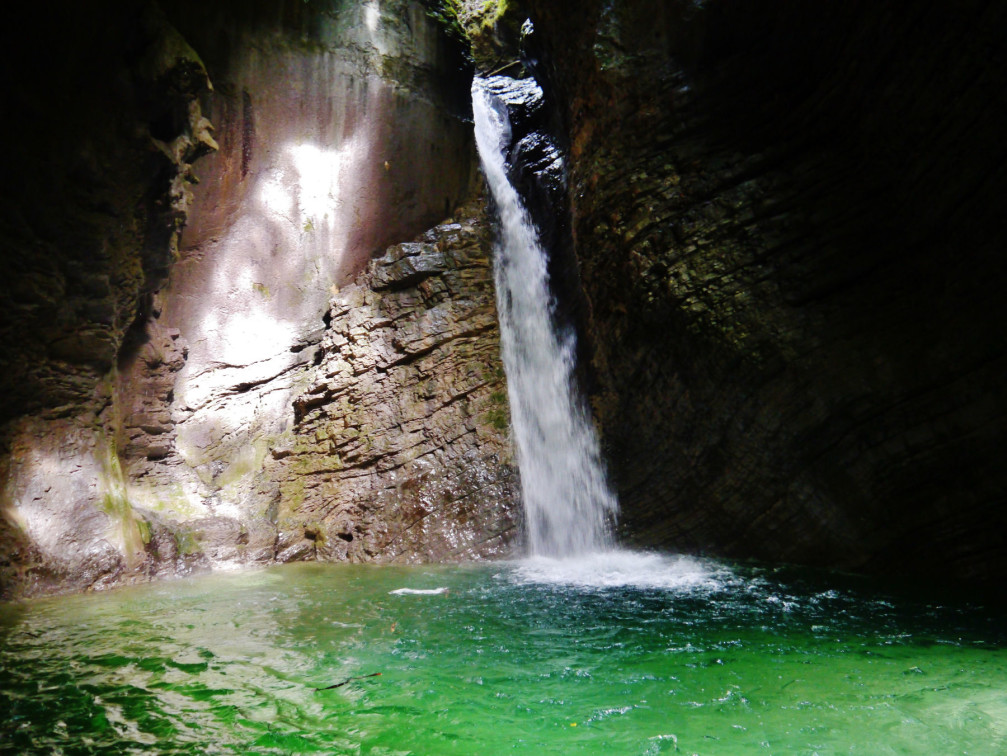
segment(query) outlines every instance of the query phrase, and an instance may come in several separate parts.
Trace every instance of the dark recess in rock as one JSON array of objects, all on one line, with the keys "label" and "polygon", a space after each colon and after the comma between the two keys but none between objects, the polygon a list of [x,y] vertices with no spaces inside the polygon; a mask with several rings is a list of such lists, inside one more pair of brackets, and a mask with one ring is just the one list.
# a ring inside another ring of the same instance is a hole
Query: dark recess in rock
[{"label": "dark recess in rock", "polygon": [[598,388],[593,397],[623,506],[623,536],[639,544],[908,575],[995,581],[1007,576],[1007,468],[1001,462],[1007,417],[1003,380],[1007,352],[1001,331],[1007,315],[1002,205],[1007,193],[1007,92],[1003,3],[974,1],[950,9],[941,2],[577,2],[528,1],[527,6],[543,41],[542,69],[562,105],[571,151],[573,231],[590,312]]},{"label": "dark recess in rock", "polygon": [[253,157],[254,139],[254,127],[253,110],[251,96],[247,91],[242,91],[241,143],[241,175],[243,179],[247,174]]}]

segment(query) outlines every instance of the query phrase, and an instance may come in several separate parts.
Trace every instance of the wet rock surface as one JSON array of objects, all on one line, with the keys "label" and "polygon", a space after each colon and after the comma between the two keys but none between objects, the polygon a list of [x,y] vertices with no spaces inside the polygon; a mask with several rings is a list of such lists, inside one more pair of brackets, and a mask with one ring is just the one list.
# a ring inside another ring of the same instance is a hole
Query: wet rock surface
[{"label": "wet rock surface", "polygon": [[295,419],[290,445],[278,453],[273,477],[280,481],[280,529],[301,528],[308,534],[317,523],[312,540],[324,558],[388,561],[447,561],[506,555],[517,533],[518,485],[509,439],[506,387],[499,355],[499,334],[493,297],[489,225],[480,200],[459,213],[460,222],[442,224],[413,242],[392,246],[356,283],[339,291],[328,312],[330,325],[314,352],[315,369],[294,404]]},{"label": "wet rock surface", "polygon": [[210,566],[206,556],[179,525],[159,513],[132,506],[113,440],[103,428],[108,425],[106,418],[87,413],[67,418],[24,418],[14,423],[10,452],[0,460],[4,509],[2,522],[3,550],[0,554],[0,592],[5,597],[109,588],[113,585],[187,574]]},{"label": "wet rock surface", "polygon": [[593,397],[622,505],[623,537],[639,543],[703,552],[940,578],[996,579],[1007,573],[1003,506],[1007,480],[1000,462],[1007,412],[1002,376],[1006,356],[999,330],[1007,315],[1000,291],[1006,279],[997,209],[1005,193],[1003,128],[1004,46],[991,30],[1006,20],[1000,4],[977,2],[950,18],[939,3],[819,4],[759,3],[528,3],[546,51],[540,74],[558,94],[570,141],[573,230],[590,311],[596,385]]}]

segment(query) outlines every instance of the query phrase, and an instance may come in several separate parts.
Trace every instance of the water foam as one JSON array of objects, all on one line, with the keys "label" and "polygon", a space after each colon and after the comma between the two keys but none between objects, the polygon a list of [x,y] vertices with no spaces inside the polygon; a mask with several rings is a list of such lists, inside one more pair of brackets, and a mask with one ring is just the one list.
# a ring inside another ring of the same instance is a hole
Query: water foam
[{"label": "water foam", "polygon": [[439,595],[448,593],[449,589],[446,587],[439,587],[432,589],[423,589],[401,588],[389,591],[389,595]]},{"label": "water foam", "polygon": [[509,578],[519,584],[540,584],[584,588],[624,588],[628,587],[677,591],[704,590],[709,591],[724,588],[734,576],[732,572],[724,565],[691,557],[613,549],[575,557],[555,558],[535,556],[515,563]]}]

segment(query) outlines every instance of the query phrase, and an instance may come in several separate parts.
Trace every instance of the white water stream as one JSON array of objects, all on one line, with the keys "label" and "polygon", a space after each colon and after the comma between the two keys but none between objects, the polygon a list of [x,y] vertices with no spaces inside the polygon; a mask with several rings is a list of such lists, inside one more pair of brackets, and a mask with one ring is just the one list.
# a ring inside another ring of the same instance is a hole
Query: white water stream
[{"label": "white water stream", "polygon": [[583,556],[611,548],[610,525],[617,511],[617,501],[608,486],[593,427],[574,384],[575,340],[573,333],[557,333],[553,320],[553,299],[550,291],[546,257],[533,222],[507,176],[505,154],[512,134],[505,104],[477,77],[472,88],[476,140],[482,166],[499,214],[500,236],[495,256],[495,277],[502,346],[526,519],[528,550],[532,556],[563,557]]}]

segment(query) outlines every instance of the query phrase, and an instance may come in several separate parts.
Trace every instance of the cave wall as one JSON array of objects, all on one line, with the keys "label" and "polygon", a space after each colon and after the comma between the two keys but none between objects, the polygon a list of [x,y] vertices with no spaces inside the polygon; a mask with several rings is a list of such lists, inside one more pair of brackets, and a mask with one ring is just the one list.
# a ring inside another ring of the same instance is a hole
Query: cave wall
[{"label": "cave wall", "polygon": [[[474,174],[470,130],[455,98],[457,60],[451,57],[441,30],[418,2],[323,3],[310,10],[293,2],[211,7],[201,3],[177,3],[167,12],[196,46],[205,49],[216,92],[206,109],[214,123],[221,150],[203,161],[180,256],[149,325],[150,331],[177,333],[188,354],[172,384],[170,398],[152,408],[146,383],[161,381],[144,358],[133,361],[123,391],[133,410],[125,419],[124,453],[133,501],[182,519],[271,520],[280,507],[280,483],[267,473],[270,448],[294,432],[293,401],[309,385],[305,371],[321,337],[330,299],[364,270],[372,258],[394,242],[409,240],[445,217],[469,194]],[[151,427],[145,420],[157,412],[170,421]]]},{"label": "cave wall", "polygon": [[4,25],[2,49],[7,139],[0,232],[0,342],[0,596],[14,585],[69,590],[110,584],[121,572],[144,569],[147,549],[163,554],[162,562],[184,570],[188,558],[168,550],[161,530],[137,523],[125,497],[122,470],[114,450],[114,377],[119,349],[133,331],[139,307],[164,281],[176,254],[191,196],[192,162],[217,147],[198,99],[211,85],[201,60],[154,4],[110,2],[25,7],[20,23]]},{"label": "cave wall", "polygon": [[622,508],[622,536],[641,545],[917,576],[992,580],[1006,573],[1003,443],[1005,427],[1003,322],[1007,322],[1001,210],[1007,191],[1004,85],[1004,4],[976,1],[951,9],[941,3],[676,2],[554,3],[529,0],[537,41],[528,55],[566,122],[573,232],[590,315],[585,334],[593,350],[591,394]]},{"label": "cave wall", "polygon": [[[65,414],[91,399],[96,380],[115,365],[118,348],[135,317],[138,299],[161,285],[175,254],[188,203],[192,162],[216,147],[207,122],[201,114],[199,97],[210,85],[201,60],[153,4],[105,1],[88,10],[68,3],[66,8],[25,8],[24,24],[5,26],[2,41],[6,155],[0,233],[2,242],[0,303],[4,316],[0,330],[0,424],[27,412],[61,408]],[[158,122],[170,124],[155,135],[149,126]]]},{"label": "cave wall", "polygon": [[[400,561],[471,558],[505,552],[515,529],[515,486],[489,268],[489,233],[481,202],[462,204],[479,193],[467,111],[467,80],[461,53],[419,2],[165,2],[133,5],[110,1],[37,21],[24,41],[5,52],[49,63],[41,41],[52,41],[62,56],[19,81],[4,67],[32,138],[15,165],[28,189],[5,205],[5,357],[0,546],[0,594],[15,595],[96,587],[222,565],[309,559]],[[426,231],[453,214],[458,221]]]}]

